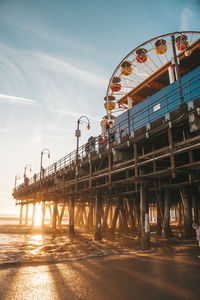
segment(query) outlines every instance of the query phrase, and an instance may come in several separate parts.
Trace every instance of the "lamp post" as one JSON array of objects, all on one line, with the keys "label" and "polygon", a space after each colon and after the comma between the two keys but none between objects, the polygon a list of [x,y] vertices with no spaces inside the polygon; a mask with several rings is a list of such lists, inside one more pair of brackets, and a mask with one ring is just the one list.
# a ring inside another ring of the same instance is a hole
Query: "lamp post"
[{"label": "lamp post", "polygon": [[42,164],[43,158],[43,153],[44,155],[45,153],[49,156],[47,157],[50,158],[50,151],[46,148],[42,150],[41,153],[40,168],[40,181],[42,177],[43,168]]},{"label": "lamp post", "polygon": [[[80,127],[81,122],[85,123],[87,124],[87,128],[89,131],[90,127],[90,122],[88,118],[89,117],[83,116],[81,116],[77,121],[77,128],[75,132],[75,136],[77,137],[77,141],[76,154],[76,162],[78,159],[78,153],[79,143],[79,139],[81,135],[81,130],[79,129]],[[86,120],[86,121],[84,120],[85,118]]]},{"label": "lamp post", "polygon": [[30,173],[32,170],[31,165],[29,164],[27,164],[24,169],[24,182],[26,179],[26,171],[29,166]]},{"label": "lamp post", "polygon": [[14,190],[16,190],[17,180],[20,179],[20,176],[18,172],[15,177],[15,183]]}]

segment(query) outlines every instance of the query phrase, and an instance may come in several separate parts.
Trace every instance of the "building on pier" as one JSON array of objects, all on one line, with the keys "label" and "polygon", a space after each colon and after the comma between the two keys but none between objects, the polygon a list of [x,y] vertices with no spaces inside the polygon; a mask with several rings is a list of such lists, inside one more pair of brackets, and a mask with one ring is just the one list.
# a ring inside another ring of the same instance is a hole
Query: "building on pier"
[{"label": "building on pier", "polygon": [[[53,228],[62,223],[63,215],[67,213],[69,221],[69,232],[73,235],[75,226],[82,226],[94,228],[94,239],[102,239],[102,231],[107,230],[113,233],[117,230],[122,231],[130,231],[140,236],[142,246],[147,250],[150,246],[150,230],[153,225],[159,234],[166,238],[172,236],[173,232],[172,227],[176,225],[182,228],[185,238],[192,238],[192,222],[199,223],[200,191],[200,40],[200,32],[176,32],[154,38],[141,45],[132,51],[122,60],[113,73],[109,82],[104,105],[107,112],[101,123],[102,133],[92,140],[92,148],[85,144],[61,159],[34,176],[27,182],[17,186],[13,191],[13,196],[16,200],[16,204],[21,206],[20,223],[23,219],[23,206],[26,206],[25,224],[28,219],[28,205],[33,204],[33,218],[36,203],[42,203],[42,221],[43,225],[47,208],[51,217],[51,224]],[[112,129],[107,126],[109,122],[113,123]]]}]

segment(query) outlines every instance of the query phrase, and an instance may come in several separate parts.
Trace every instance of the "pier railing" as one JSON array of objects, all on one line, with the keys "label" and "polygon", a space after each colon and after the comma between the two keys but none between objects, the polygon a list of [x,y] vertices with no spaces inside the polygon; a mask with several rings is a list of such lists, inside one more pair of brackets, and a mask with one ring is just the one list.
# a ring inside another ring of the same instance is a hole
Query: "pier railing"
[{"label": "pier railing", "polygon": [[[137,130],[143,127],[148,131],[152,122],[157,120],[160,118],[165,117],[169,120],[169,114],[180,107],[180,87],[178,87],[176,82],[173,89],[172,89],[159,97],[149,98],[143,101],[143,107],[139,110],[140,106],[136,106],[122,114],[122,121],[111,128],[105,133],[91,139],[91,141],[83,145],[78,148],[78,157],[76,150],[68,154],[56,162],[44,169],[30,178],[26,185],[31,185],[42,180],[51,175],[56,174],[60,171],[68,167],[74,167],[85,159],[96,153],[102,153],[106,148],[107,150],[114,141],[121,142],[125,136],[133,136]],[[181,86],[184,102],[188,104],[192,108],[194,99],[200,98],[200,73],[187,80]],[[24,186],[22,183],[18,188]]]}]

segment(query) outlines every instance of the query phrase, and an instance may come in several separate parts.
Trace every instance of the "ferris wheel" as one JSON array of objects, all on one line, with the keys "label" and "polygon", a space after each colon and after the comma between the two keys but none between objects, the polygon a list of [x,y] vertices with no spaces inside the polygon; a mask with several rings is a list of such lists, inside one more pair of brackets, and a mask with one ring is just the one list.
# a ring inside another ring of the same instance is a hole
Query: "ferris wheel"
[{"label": "ferris wheel", "polygon": [[[177,59],[178,63],[191,55],[195,49],[200,49],[200,31],[186,31],[182,32],[178,32],[170,33],[156,37],[142,44],[131,51],[119,64],[114,71],[109,81],[105,98],[104,106],[106,110],[106,114],[105,119],[113,119],[122,111],[127,109],[143,100],[143,96],[135,92],[133,97],[133,91],[139,90],[142,87],[150,85],[149,81],[157,75],[162,74],[167,70],[168,78],[167,80],[162,79],[158,81],[152,81],[152,86],[158,90],[173,82],[174,72],[173,67],[174,63],[174,59]],[[200,60],[199,56],[196,58]]]}]

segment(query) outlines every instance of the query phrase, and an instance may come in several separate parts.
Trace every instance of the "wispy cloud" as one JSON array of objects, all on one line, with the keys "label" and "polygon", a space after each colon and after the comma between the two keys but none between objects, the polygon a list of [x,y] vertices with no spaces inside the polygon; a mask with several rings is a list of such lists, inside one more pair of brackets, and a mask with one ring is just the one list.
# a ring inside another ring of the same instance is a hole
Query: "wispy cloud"
[{"label": "wispy cloud", "polygon": [[11,104],[20,104],[25,105],[40,106],[38,102],[36,100],[25,98],[13,96],[4,94],[0,94],[0,102]]},{"label": "wispy cloud", "polygon": [[51,70],[52,71],[60,73],[65,73],[69,76],[88,83],[97,86],[105,87],[107,84],[107,80],[91,72],[82,69],[75,66],[71,64],[65,60],[61,59],[45,53],[39,52],[33,52],[32,54],[39,60],[43,63],[43,67]]},{"label": "wispy cloud", "polygon": [[190,26],[191,21],[193,16],[193,13],[189,7],[185,6],[184,6],[181,12],[180,25],[179,29],[182,30],[188,30]]},{"label": "wispy cloud", "polygon": [[[84,113],[79,112],[81,113],[76,112],[68,111],[60,109],[56,109],[49,107],[46,109],[51,112],[57,113],[57,114],[69,116],[74,118],[78,118]],[[87,117],[91,120],[100,122],[99,121],[102,119],[94,116],[91,116],[87,114]]]}]

